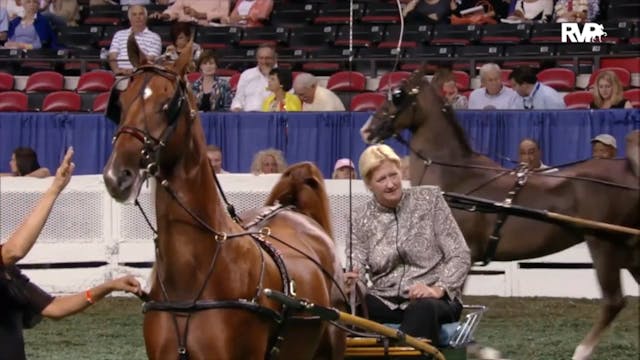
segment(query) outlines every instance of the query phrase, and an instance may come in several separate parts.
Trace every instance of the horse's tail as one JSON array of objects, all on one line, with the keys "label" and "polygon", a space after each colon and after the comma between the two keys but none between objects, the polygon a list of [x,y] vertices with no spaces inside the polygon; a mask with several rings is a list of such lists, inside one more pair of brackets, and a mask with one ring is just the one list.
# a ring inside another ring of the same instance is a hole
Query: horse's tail
[{"label": "horse's tail", "polygon": [[266,205],[272,205],[278,202],[284,205],[292,205],[296,207],[298,211],[310,217],[320,224],[327,233],[332,237],[332,230],[330,222],[329,213],[328,199],[324,184],[323,176],[320,170],[311,162],[301,162],[289,166],[283,173],[277,184],[273,188],[267,200]]}]

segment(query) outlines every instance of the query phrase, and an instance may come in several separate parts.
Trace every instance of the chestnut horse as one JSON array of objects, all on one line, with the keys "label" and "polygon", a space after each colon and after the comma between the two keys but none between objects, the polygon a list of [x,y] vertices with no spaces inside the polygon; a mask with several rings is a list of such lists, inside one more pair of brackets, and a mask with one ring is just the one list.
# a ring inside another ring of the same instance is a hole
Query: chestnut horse
[{"label": "chestnut horse", "polygon": [[[402,129],[410,129],[412,136],[409,142],[412,154],[410,160],[410,178],[413,185],[439,185],[443,191],[467,194],[496,201],[504,201],[517,181],[515,171],[502,168],[492,160],[473,151],[462,128],[456,120],[451,108],[445,106],[433,87],[425,80],[422,71],[411,76],[401,88],[394,89],[389,98],[361,129],[365,141],[380,141],[399,133]],[[628,269],[636,281],[640,283],[640,246],[636,240],[620,234],[585,233],[572,226],[562,226],[520,217],[508,216],[500,231],[501,237],[493,258],[499,262],[539,257],[560,251],[583,241],[587,242],[603,296],[600,317],[574,352],[573,359],[588,359],[603,333],[626,303],[621,289],[620,271],[624,268]],[[603,222],[637,228],[640,224],[638,177],[633,173],[630,164],[624,159],[612,160],[590,160],[547,175],[534,172],[529,174],[528,180],[514,199],[513,204],[535,209],[542,209]],[[470,247],[474,261],[484,260],[498,215],[454,210],[454,215]]]},{"label": "chestnut horse", "polygon": [[[128,44],[129,59],[136,69],[130,77],[128,87],[120,94],[114,89],[105,115],[119,124],[113,143],[113,150],[103,173],[105,184],[111,196],[122,203],[136,200],[143,181],[154,176],[158,184],[154,191],[157,225],[155,273],[149,295],[151,300],[144,305],[144,337],[148,358],[153,359],[315,359],[339,359],[343,357],[346,339],[343,332],[318,319],[291,312],[265,297],[264,288],[278,289],[325,306],[341,306],[338,285],[344,283],[332,240],[320,223],[328,223],[326,209],[293,209],[281,206],[257,209],[258,219],[247,219],[250,224],[240,225],[227,214],[216,186],[216,179],[206,155],[205,139],[193,96],[185,81],[185,73],[191,61],[189,48],[174,63],[163,66],[149,63],[131,37]],[[316,198],[326,198],[321,180],[302,176],[301,181],[312,186],[296,185],[296,192],[317,191]],[[314,206],[314,202],[300,201],[294,195],[288,199],[299,206]],[[313,220],[304,213],[320,216]]]}]

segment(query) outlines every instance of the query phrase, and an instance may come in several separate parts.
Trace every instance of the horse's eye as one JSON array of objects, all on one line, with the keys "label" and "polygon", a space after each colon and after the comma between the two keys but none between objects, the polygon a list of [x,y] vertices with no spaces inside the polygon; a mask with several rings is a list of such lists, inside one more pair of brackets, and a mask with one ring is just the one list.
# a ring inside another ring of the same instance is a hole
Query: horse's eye
[{"label": "horse's eye", "polygon": [[401,88],[396,88],[392,90],[391,95],[391,100],[396,107],[398,107],[402,104],[404,100],[406,95],[405,91]]}]

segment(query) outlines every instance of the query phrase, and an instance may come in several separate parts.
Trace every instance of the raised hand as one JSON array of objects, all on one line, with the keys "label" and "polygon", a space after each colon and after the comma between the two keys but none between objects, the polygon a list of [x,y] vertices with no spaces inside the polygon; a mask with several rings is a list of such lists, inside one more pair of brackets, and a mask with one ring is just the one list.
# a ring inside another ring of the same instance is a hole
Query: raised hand
[{"label": "raised hand", "polygon": [[52,190],[59,194],[68,184],[75,168],[75,165],[72,161],[74,151],[71,146],[67,151],[61,163],[56,172],[54,180],[51,186]]}]

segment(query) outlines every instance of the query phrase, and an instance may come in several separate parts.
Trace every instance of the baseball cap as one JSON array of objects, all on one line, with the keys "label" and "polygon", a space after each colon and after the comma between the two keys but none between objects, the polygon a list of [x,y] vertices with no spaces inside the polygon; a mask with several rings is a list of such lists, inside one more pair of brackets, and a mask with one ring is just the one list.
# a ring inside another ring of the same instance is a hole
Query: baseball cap
[{"label": "baseball cap", "polygon": [[337,170],[343,167],[350,167],[355,170],[355,167],[353,163],[350,159],[346,158],[342,158],[338,160],[337,160],[334,167],[334,170]]},{"label": "baseball cap", "polygon": [[616,140],[612,135],[608,134],[600,134],[592,139],[591,138],[591,143],[595,142],[599,142],[605,145],[607,145],[617,149],[617,144]]}]

